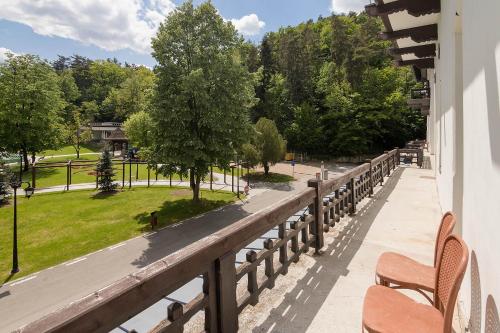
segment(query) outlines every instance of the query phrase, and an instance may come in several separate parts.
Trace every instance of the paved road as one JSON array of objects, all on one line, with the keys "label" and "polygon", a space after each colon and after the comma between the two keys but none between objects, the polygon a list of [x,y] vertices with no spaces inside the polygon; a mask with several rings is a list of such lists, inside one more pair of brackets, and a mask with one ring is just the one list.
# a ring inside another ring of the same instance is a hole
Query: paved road
[{"label": "paved road", "polygon": [[[8,332],[19,327],[71,302],[87,295],[183,247],[268,206],[273,203],[286,197],[305,187],[304,181],[294,183],[290,186],[283,186],[271,189],[254,189],[247,202],[240,202],[169,227],[157,232],[144,235],[42,271],[29,276],[21,280],[14,281],[0,287],[0,332]],[[165,315],[165,308],[161,307],[161,315]],[[195,286],[189,290],[196,290]],[[196,285],[198,281],[192,281]]]}]

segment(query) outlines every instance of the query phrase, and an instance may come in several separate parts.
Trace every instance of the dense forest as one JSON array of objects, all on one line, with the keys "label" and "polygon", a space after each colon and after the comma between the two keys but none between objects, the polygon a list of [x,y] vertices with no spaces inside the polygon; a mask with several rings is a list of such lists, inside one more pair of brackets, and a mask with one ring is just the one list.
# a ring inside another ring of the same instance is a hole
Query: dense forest
[{"label": "dense forest", "polygon": [[425,136],[424,118],[418,112],[408,108],[406,101],[410,90],[416,83],[411,69],[393,67],[391,57],[386,53],[390,43],[380,39],[378,35],[382,30],[382,22],[377,18],[372,18],[364,13],[358,14],[352,13],[346,16],[333,16],[303,23],[296,27],[288,27],[266,35],[258,48],[250,48],[248,65],[251,70],[260,72],[260,81],[255,92],[260,101],[252,111],[252,117],[254,121],[263,116],[273,120],[288,141],[288,149],[307,153],[318,156],[341,156],[371,153],[403,145],[408,140]]},{"label": "dense forest", "polygon": [[[229,40],[231,47],[237,47],[239,63],[247,69],[238,75],[247,78],[253,87],[251,100],[246,96],[246,117],[255,124],[261,118],[271,119],[286,142],[288,151],[305,152],[312,156],[323,157],[349,156],[373,153],[404,144],[408,140],[424,136],[425,126],[423,117],[416,111],[410,109],[406,102],[410,89],[416,85],[411,69],[394,67],[386,51],[389,45],[378,37],[382,27],[382,22],[363,13],[345,15],[337,15],[303,23],[295,27],[285,27],[276,32],[266,34],[260,44],[245,42],[239,36]],[[143,66],[124,64],[115,59],[94,60],[78,55],[68,57],[62,56],[50,63],[32,55],[9,57],[6,63],[0,65],[0,138],[1,150],[13,152],[22,150],[26,158],[43,150],[66,144],[78,145],[89,138],[79,129],[87,128],[92,121],[125,121],[133,115],[142,115],[135,120],[146,119],[159,106],[154,101],[155,91],[160,91],[161,65],[152,70]],[[213,14],[208,20],[218,20],[218,14]],[[227,70],[225,75],[236,75]],[[234,28],[229,32],[236,34]]]}]

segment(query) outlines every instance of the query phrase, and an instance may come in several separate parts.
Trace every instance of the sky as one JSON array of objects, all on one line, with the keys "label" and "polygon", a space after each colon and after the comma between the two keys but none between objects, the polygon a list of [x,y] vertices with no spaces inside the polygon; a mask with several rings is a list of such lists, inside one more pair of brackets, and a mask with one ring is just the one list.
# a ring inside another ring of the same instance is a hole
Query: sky
[{"label": "sky", "polygon": [[[79,54],[94,59],[116,58],[120,61],[153,67],[156,61],[151,57],[150,41],[160,24],[183,0],[0,0],[0,63],[4,60],[7,52],[18,54],[33,53],[52,61],[59,55],[69,56],[73,54]],[[266,32],[278,30],[282,26],[294,25],[312,19],[316,20],[320,16],[329,16],[332,12],[339,13],[362,10],[369,0],[211,0],[225,20],[230,20],[244,38],[259,43]],[[204,0],[193,0],[196,5]]]}]

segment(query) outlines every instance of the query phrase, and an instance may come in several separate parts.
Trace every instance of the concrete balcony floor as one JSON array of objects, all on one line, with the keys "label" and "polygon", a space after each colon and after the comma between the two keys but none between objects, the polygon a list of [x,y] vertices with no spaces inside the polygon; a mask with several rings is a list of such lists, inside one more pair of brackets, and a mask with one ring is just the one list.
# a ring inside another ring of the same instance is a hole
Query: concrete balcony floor
[{"label": "concrete balcony floor", "polygon": [[[299,263],[290,266],[289,273],[277,279],[275,288],[262,292],[259,303],[254,307],[248,307],[240,316],[240,332],[329,332],[344,333],[361,332],[361,318],[363,299],[366,289],[374,283],[376,262],[380,254],[386,251],[394,251],[407,255],[424,263],[432,264],[435,238],[441,215],[433,171],[429,169],[419,169],[415,167],[399,167],[376,192],[373,200],[366,199],[358,205],[356,215],[338,224],[325,235],[325,245],[323,255],[318,256],[311,253],[301,256]],[[409,291],[408,295],[425,302],[424,297]]]}]

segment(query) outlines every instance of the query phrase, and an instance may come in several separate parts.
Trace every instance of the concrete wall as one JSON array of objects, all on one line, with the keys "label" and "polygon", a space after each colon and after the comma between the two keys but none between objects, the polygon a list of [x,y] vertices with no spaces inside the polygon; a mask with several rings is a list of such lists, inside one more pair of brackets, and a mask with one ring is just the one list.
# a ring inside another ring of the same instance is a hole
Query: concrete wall
[{"label": "concrete wall", "polygon": [[[462,291],[466,312],[471,318],[471,332],[499,332],[488,325],[498,320],[498,305],[500,301],[500,132],[500,0],[483,0],[481,1],[464,1],[462,18],[463,34],[463,185],[463,237],[468,244],[472,253],[471,264],[466,276]],[[488,312],[491,319],[486,323],[485,318]]]},{"label": "concrete wall", "polygon": [[470,332],[498,333],[500,329],[498,316],[500,297],[500,73],[500,0],[471,1],[453,0],[442,0],[439,27],[439,55],[436,60],[435,83],[432,70],[428,72],[433,96],[431,103],[430,128],[428,132],[435,169],[441,206],[443,211],[451,210],[458,216],[459,224],[456,232],[461,234],[471,249],[470,263],[461,290],[460,301]]},{"label": "concrete wall", "polygon": [[438,186],[441,206],[444,211],[453,210],[453,199],[455,168],[455,157],[456,149],[455,145],[456,129],[455,121],[456,115],[456,87],[453,83],[457,77],[456,68],[456,55],[460,50],[457,48],[455,36],[455,27],[457,0],[450,0],[448,1],[442,1],[440,18],[438,32],[439,37],[438,52],[438,56],[435,61],[436,67],[435,71],[436,77],[435,90],[436,110],[436,123],[435,132],[436,138],[435,161],[436,178]]}]

